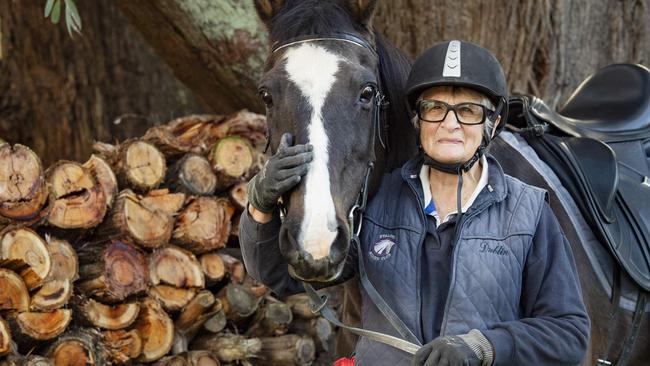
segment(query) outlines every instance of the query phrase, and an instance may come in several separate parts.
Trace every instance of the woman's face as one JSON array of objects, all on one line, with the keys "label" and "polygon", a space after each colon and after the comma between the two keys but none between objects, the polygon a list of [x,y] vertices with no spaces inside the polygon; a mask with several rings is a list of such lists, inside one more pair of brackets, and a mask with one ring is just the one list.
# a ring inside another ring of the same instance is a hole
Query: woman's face
[{"label": "woman's face", "polygon": [[[450,110],[442,122],[429,122],[420,120],[420,141],[424,150],[430,157],[439,162],[449,164],[461,163],[470,159],[480,145],[485,124],[470,125],[460,124],[456,118],[455,114]],[[484,98],[481,94],[470,89],[442,86],[430,88],[421,94],[420,99],[442,101],[448,104],[453,105],[466,102],[470,102],[485,105]]]}]

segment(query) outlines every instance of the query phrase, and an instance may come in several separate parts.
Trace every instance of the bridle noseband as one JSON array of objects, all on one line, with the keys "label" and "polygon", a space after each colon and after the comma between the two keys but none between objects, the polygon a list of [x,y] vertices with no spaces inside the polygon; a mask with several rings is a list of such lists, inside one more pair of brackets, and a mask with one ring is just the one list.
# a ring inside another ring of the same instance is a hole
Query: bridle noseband
[{"label": "bridle noseband", "polygon": [[[381,89],[381,80],[379,76],[374,101],[371,146],[371,157],[368,164],[362,187],[354,204],[348,214],[348,223],[351,243],[356,245],[358,257],[359,280],[371,300],[404,339],[381,333],[347,325],[339,321],[335,312],[327,305],[328,299],[327,295],[319,295],[310,283],[301,281],[312,303],[312,312],[320,313],[329,321],[339,327],[344,328],[351,332],[369,339],[386,344],[411,354],[415,354],[422,345],[419,340],[394,312],[377,291],[367,277],[359,236],[361,232],[363,217],[367,202],[370,182],[376,158],[375,151],[375,135],[379,135],[379,142],[384,149],[389,150],[382,136],[381,111],[389,106]],[[328,41],[347,42],[367,49],[374,53],[379,60],[377,49],[363,38],[347,33],[336,33],[324,36],[308,35],[293,38],[281,43],[275,42],[270,51],[274,53],[291,46],[309,42]],[[267,147],[270,140],[270,134],[267,138]]]}]

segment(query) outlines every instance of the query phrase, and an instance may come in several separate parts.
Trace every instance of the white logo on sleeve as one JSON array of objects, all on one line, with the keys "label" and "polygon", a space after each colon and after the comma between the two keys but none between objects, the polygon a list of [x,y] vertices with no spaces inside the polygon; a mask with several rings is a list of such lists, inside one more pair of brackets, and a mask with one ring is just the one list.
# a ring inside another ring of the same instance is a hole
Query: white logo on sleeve
[{"label": "white logo on sleeve", "polygon": [[384,260],[389,258],[392,254],[392,250],[396,243],[394,235],[387,234],[383,234],[379,236],[379,241],[375,242],[371,249],[369,254],[371,259],[378,260]]}]

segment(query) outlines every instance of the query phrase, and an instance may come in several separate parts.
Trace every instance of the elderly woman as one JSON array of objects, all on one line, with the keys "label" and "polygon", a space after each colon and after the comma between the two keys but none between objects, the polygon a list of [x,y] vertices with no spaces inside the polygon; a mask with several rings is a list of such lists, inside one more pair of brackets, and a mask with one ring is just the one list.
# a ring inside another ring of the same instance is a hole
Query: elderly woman
[{"label": "elderly woman", "polygon": [[[361,239],[361,248],[368,277],[393,310],[424,345],[413,358],[402,352],[363,337],[356,346],[356,364],[363,365],[547,365],[578,364],[586,353],[589,324],[570,247],[546,200],[546,193],[505,174],[496,160],[485,153],[490,142],[504,126],[507,113],[507,87],[501,65],[489,51],[469,42],[451,41],[435,45],[416,60],[407,83],[407,101],[414,112],[413,122],[420,135],[420,154],[397,171],[385,176],[377,193],[366,208]],[[305,173],[311,156],[309,146],[291,146],[285,137],[282,148],[250,185],[249,210],[243,214],[240,235],[245,262],[250,273],[278,293],[294,292],[300,287],[288,275],[277,246],[279,222],[275,208],[279,196],[292,187],[287,182]],[[362,326],[369,329],[396,334],[366,293],[362,292]],[[341,280],[352,277],[355,259],[351,259]]]}]

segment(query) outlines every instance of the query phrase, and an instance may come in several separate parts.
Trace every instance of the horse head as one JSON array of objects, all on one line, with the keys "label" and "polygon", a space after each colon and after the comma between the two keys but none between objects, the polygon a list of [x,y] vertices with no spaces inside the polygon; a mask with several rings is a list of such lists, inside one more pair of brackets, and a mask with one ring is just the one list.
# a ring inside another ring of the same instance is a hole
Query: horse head
[{"label": "horse head", "polygon": [[294,143],[313,145],[314,158],[306,175],[299,185],[282,200],[286,210],[279,238],[281,252],[289,264],[292,275],[301,279],[315,281],[328,281],[337,277],[342,270],[349,247],[350,232],[348,214],[360,191],[369,162],[374,160],[374,139],[379,86],[378,57],[374,47],[374,39],[369,23],[377,1],[326,1],[316,0],[294,1],[255,1],[256,9],[269,30],[269,42],[274,45],[268,58],[259,88],[260,95],[266,106],[271,148],[277,147],[282,134],[289,131],[294,137]]}]

